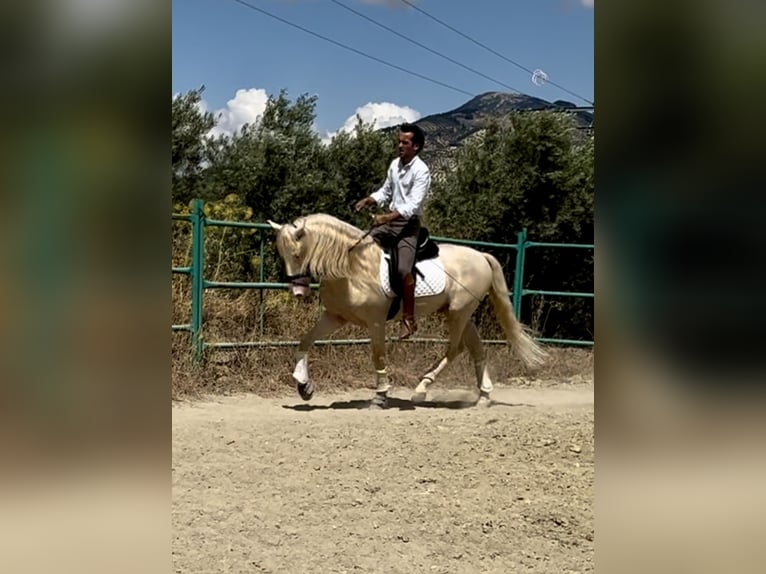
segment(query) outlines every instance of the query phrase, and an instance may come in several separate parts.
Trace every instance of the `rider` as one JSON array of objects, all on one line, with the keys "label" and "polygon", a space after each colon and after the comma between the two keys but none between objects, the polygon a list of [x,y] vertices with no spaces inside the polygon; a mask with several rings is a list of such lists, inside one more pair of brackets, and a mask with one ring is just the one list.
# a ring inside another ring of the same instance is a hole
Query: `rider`
[{"label": "rider", "polygon": [[401,280],[403,303],[402,328],[399,339],[406,339],[415,333],[417,329],[414,316],[414,293],[415,283],[413,273],[418,236],[421,225],[420,218],[430,186],[431,180],[429,168],[418,156],[423,147],[425,139],[424,133],[419,126],[407,123],[400,126],[398,144],[399,158],[393,160],[389,167],[385,183],[379,190],[355,203],[355,210],[359,211],[367,206],[378,205],[385,201],[389,202],[390,213],[372,215],[373,229],[370,236],[383,246],[396,246],[398,254],[398,266],[397,271]]}]

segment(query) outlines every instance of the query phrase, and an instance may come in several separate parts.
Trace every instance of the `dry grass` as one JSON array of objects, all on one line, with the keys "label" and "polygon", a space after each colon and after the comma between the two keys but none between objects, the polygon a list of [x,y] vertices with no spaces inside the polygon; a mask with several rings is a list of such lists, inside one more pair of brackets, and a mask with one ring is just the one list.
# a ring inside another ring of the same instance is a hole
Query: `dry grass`
[{"label": "dry grass", "polygon": [[[172,386],[174,399],[190,398],[207,394],[226,394],[250,392],[265,396],[295,392],[291,377],[295,347],[207,349],[203,364],[197,368],[192,365],[189,333],[173,333],[172,350]],[[203,319],[206,342],[261,341],[287,341],[300,339],[318,317],[320,304],[316,295],[305,301],[297,301],[286,292],[228,291],[206,292]],[[487,345],[490,372],[495,383],[519,386],[555,384],[592,380],[594,355],[592,349],[548,346],[549,360],[539,369],[530,372],[514,357],[506,345]],[[374,388],[374,373],[368,344],[316,346],[310,351],[310,374],[321,392],[360,388]],[[412,388],[443,354],[445,344],[391,341],[387,345],[388,370],[394,384]],[[472,364],[466,352],[436,382],[435,387],[473,387],[475,383]],[[189,302],[188,283],[182,276],[173,280],[174,323],[189,323]],[[475,316],[482,338],[501,339],[499,325],[483,305]],[[418,337],[444,338],[447,331],[441,316],[420,318]],[[367,333],[359,327],[347,326],[334,333],[330,339],[367,339]],[[388,336],[395,337],[399,326],[390,322]]]}]

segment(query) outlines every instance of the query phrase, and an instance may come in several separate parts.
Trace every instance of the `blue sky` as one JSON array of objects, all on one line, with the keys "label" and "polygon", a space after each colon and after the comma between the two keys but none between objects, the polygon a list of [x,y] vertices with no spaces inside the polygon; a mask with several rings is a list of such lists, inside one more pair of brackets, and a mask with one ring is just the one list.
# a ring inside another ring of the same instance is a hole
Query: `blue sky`
[{"label": "blue sky", "polygon": [[[241,0],[279,17],[375,57],[449,85],[458,91],[412,76],[353,53],[273,19],[232,0],[173,0],[173,57],[172,90],[175,95],[205,85],[205,108],[221,116],[219,132],[233,132],[246,121],[254,121],[262,110],[267,96],[285,89],[292,100],[304,93],[318,95],[315,127],[323,137],[338,131],[359,113],[367,120],[375,119],[379,127],[454,109],[476,95],[489,91],[519,92],[550,100],[564,99],[583,106],[587,102],[547,82],[541,86],[533,84],[530,73],[487,51],[398,0],[336,0],[361,13],[513,89],[470,72],[359,17],[330,0]],[[542,69],[552,82],[592,102],[594,95],[593,35],[594,0],[409,0],[412,4],[528,70]]]}]

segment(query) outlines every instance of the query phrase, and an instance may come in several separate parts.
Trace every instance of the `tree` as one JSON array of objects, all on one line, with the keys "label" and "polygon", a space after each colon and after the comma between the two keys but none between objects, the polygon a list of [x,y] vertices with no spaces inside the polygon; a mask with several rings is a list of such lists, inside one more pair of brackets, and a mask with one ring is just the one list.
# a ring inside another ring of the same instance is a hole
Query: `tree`
[{"label": "tree", "polygon": [[333,214],[364,228],[369,227],[369,221],[365,215],[356,214],[352,208],[353,203],[377,190],[384,182],[389,163],[396,155],[396,136],[377,129],[373,123],[367,124],[358,116],[353,132],[341,132],[334,136],[327,149],[330,172],[340,191]]},{"label": "tree", "polygon": [[243,197],[259,222],[268,219],[287,221],[308,213],[325,212],[350,221],[357,217],[350,208],[353,202],[377,188],[384,180],[387,167],[396,150],[392,137],[359,120],[352,133],[338,133],[326,146],[314,128],[316,96],[302,95],[293,103],[283,90],[278,96],[269,98],[263,115],[256,124],[244,126],[238,134],[218,140],[216,150],[211,153],[210,186],[216,189],[217,199],[233,193]]},{"label": "tree", "polygon": [[202,93],[205,89],[203,85],[197,90],[192,90],[185,94],[172,98],[172,143],[171,159],[172,165],[172,197],[174,202],[186,203],[193,198],[203,196],[204,182],[202,174],[204,163],[207,158],[209,141],[207,134],[216,124],[212,113],[202,111],[200,106]]},{"label": "tree", "polygon": [[[570,115],[546,111],[542,112],[516,112],[505,118],[491,122],[482,134],[477,135],[458,152],[450,177],[435,179],[432,197],[427,207],[428,221],[436,234],[500,243],[515,243],[517,232],[527,227],[530,239],[543,242],[570,243],[593,243],[593,205],[594,189],[593,168],[594,146],[592,137],[583,138]],[[534,248],[527,251],[524,283],[527,288],[543,290],[593,292],[592,251],[540,248]],[[550,335],[584,338],[592,336],[592,300],[572,299],[544,300],[526,297],[522,314],[528,321],[536,316]],[[506,269],[513,269],[516,253],[511,251],[497,254]]]},{"label": "tree", "polygon": [[[262,116],[255,124],[244,126],[238,134],[218,139],[210,154],[211,164],[207,172],[207,187],[215,192],[210,198],[216,200],[236,196],[243,199],[245,205],[251,209],[255,221],[274,220],[284,222],[309,213],[324,212],[353,222],[351,204],[362,195],[370,192],[385,179],[386,166],[394,150],[390,137],[359,121],[353,134],[339,134],[326,147],[314,128],[316,97],[303,94],[292,103],[283,89],[279,95],[270,97]],[[276,263],[266,261],[270,273],[276,270]]]},{"label": "tree", "polygon": [[593,139],[580,141],[573,120],[568,115],[551,112],[517,112],[505,118],[491,121],[483,133],[473,138],[456,155],[454,168],[449,177],[435,180],[428,208],[429,220],[440,233],[484,241],[514,242],[516,232],[525,227],[537,240],[591,242],[593,234]]},{"label": "tree", "polygon": [[233,193],[244,198],[246,204],[253,209],[255,220],[262,221],[267,219],[284,220],[294,218],[326,192],[325,164],[320,137],[313,129],[316,96],[301,95],[293,104],[283,89],[277,97],[271,96],[259,121],[242,127],[239,133],[219,140],[210,171],[210,185],[215,188],[217,197],[222,198]]}]

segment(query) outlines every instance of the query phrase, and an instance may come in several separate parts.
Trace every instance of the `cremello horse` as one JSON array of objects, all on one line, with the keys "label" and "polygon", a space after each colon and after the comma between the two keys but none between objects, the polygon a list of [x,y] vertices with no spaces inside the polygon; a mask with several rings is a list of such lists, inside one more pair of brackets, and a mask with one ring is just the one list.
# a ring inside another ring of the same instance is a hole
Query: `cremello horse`
[{"label": "cremello horse", "polygon": [[[297,219],[294,223],[282,225],[269,221],[270,225],[277,230],[276,245],[285,264],[292,293],[298,297],[308,294],[308,278],[312,276],[319,280],[319,290],[324,310],[316,324],[301,340],[296,355],[297,362],[293,375],[299,393],[304,400],[310,399],[314,391],[308,372],[308,351],[314,341],[328,335],[347,322],[368,328],[371,341],[372,358],[377,374],[377,391],[370,407],[385,407],[390,386],[385,363],[385,326],[391,301],[383,292],[379,278],[382,248],[358,228],[326,214],[314,214]],[[446,313],[449,332],[449,340],[446,354],[420,381],[412,397],[413,401],[424,401],[428,387],[465,346],[473,358],[479,392],[478,405],[488,405],[493,385],[487,369],[484,349],[476,327],[470,318],[483,298],[488,294],[511,347],[528,367],[542,364],[546,354],[525,331],[514,315],[509,299],[509,292],[500,264],[493,256],[467,247],[447,244],[441,246],[439,255],[446,273],[445,287],[441,294],[416,298],[415,315],[420,318],[437,311]]]}]

